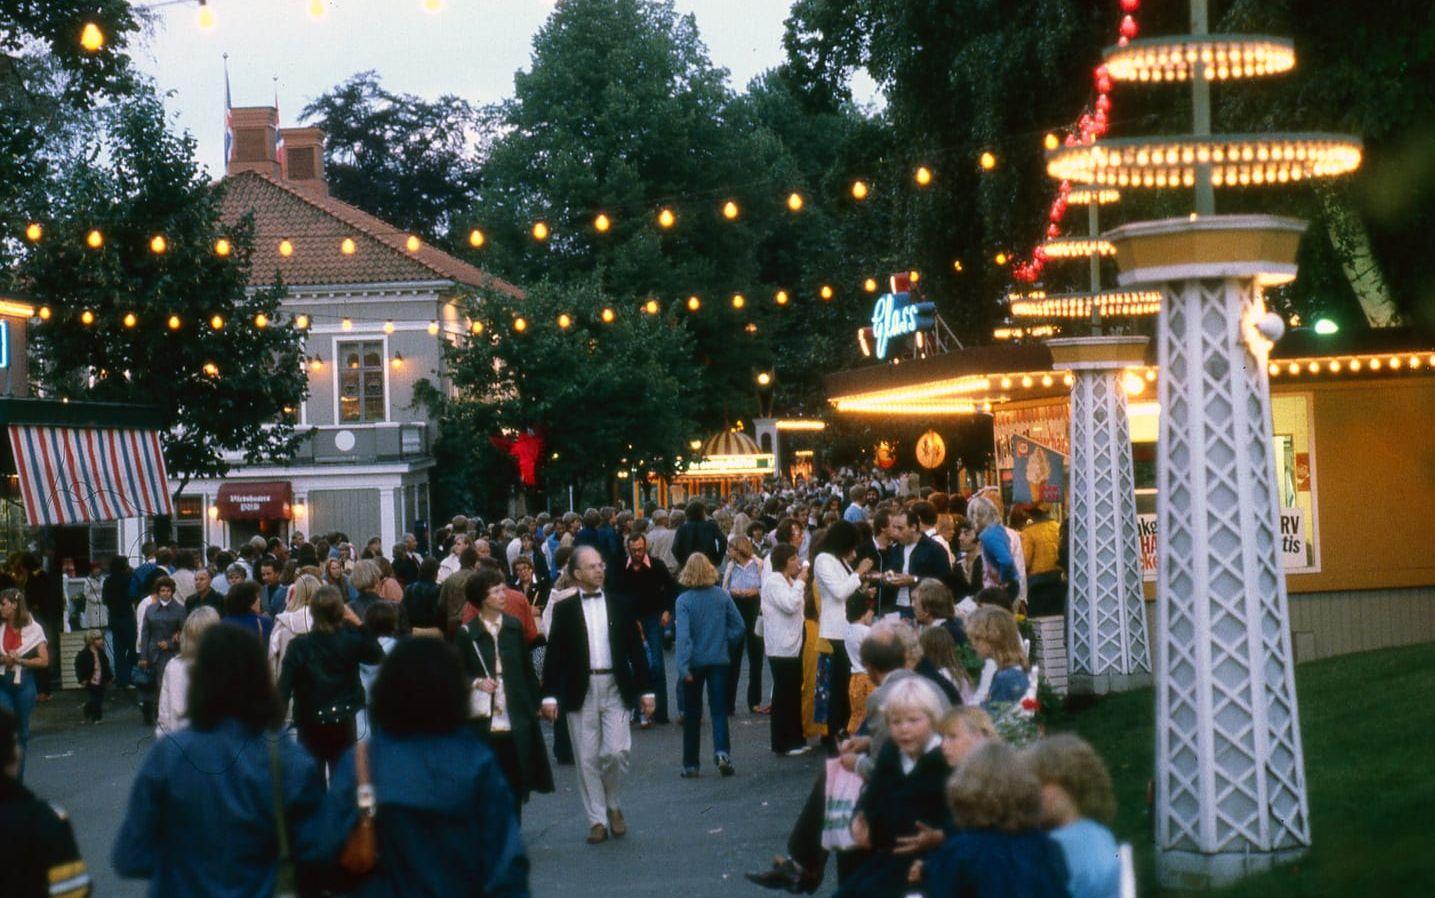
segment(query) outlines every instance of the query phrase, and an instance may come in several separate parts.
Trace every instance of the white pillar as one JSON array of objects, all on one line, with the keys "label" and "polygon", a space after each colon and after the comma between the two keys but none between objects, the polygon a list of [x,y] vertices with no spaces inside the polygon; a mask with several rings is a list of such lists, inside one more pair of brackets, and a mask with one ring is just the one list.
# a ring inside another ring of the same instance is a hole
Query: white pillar
[{"label": "white pillar", "polygon": [[1304,223],[1264,216],[1195,216],[1126,226],[1108,236],[1117,243],[1122,283],[1160,283],[1164,294],[1158,332],[1161,416],[1158,464],[1158,591],[1156,839],[1161,884],[1181,888],[1218,886],[1299,856],[1311,843],[1285,581],[1281,564],[1266,351],[1269,347],[1254,326],[1265,316],[1260,283],[1294,277],[1294,257]]},{"label": "white pillar", "polygon": [[1142,585],[1127,400],[1122,378],[1125,368],[1144,364],[1145,337],[1091,337],[1048,340],[1057,370],[1071,371],[1075,379],[1071,389],[1069,499],[1069,593],[1067,623],[1070,687],[1073,693],[1102,694],[1150,685],[1152,673]]},{"label": "white pillar", "polygon": [[380,533],[383,551],[387,553],[392,545],[397,541],[397,509],[395,497],[395,487],[380,488]]}]

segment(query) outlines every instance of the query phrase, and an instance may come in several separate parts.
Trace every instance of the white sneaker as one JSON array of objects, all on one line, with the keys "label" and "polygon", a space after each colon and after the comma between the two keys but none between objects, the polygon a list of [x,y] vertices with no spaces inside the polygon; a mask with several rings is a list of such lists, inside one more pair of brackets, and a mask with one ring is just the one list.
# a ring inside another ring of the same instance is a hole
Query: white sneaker
[{"label": "white sneaker", "polygon": [[793,757],[803,756],[811,752],[811,747],[806,745],[801,747],[792,749],[786,752],[786,756]]}]

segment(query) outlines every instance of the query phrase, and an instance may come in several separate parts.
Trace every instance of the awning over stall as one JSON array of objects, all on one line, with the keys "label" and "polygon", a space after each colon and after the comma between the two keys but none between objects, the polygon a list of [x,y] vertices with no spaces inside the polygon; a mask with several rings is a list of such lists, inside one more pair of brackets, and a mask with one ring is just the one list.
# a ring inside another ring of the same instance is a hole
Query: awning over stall
[{"label": "awning over stall", "polygon": [[11,423],[7,429],[27,519],[32,526],[80,524],[131,517],[174,513],[158,431],[147,429],[67,426]]}]

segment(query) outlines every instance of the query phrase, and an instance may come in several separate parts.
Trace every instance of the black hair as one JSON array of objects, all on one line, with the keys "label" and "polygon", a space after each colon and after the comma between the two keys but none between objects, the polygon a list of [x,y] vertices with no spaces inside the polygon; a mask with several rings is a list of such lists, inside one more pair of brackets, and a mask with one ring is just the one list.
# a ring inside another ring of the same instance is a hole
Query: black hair
[{"label": "black hair", "polygon": [[319,560],[317,550],[314,544],[306,542],[299,547],[298,552],[298,559],[300,566],[319,566]]},{"label": "black hair", "polygon": [[856,549],[859,543],[859,535],[855,526],[851,523],[844,520],[838,520],[828,527],[821,543],[817,550],[817,554],[827,553],[841,559]]},{"label": "black hair", "polygon": [[914,515],[923,527],[930,527],[935,525],[937,521],[937,512],[935,506],[930,502],[923,499],[912,504],[909,509],[909,512]]},{"label": "black hair", "polygon": [[871,609],[871,602],[862,590],[857,590],[847,598],[845,605],[846,620],[851,624],[859,620]]},{"label": "black hair", "polygon": [[991,605],[1003,608],[1011,612],[1014,606],[1013,598],[1005,587],[998,586],[984,587],[974,595],[974,600],[977,605]]},{"label": "black hair", "polygon": [[224,599],[224,610],[226,616],[238,616],[247,614],[252,612],[254,603],[260,596],[260,590],[258,584],[253,581],[246,580],[231,586]]},{"label": "black hair", "polygon": [[769,562],[772,570],[779,573],[784,571],[789,560],[797,554],[797,548],[786,542],[780,542],[773,549],[769,557]]},{"label": "black hair", "polygon": [[906,650],[901,640],[890,636],[885,637],[869,635],[860,645],[859,657],[864,669],[885,675],[891,671],[906,667]]},{"label": "black hair", "polygon": [[477,608],[481,608],[488,593],[491,588],[505,584],[505,579],[496,566],[481,566],[475,573],[464,585],[464,594],[467,602]]},{"label": "black hair", "polygon": [[469,681],[464,672],[456,650],[446,643],[429,639],[410,639],[397,644],[382,664],[372,690],[372,719],[377,728],[392,736],[419,734],[449,734],[463,727],[468,717],[469,703]]},{"label": "black hair", "polygon": [[459,558],[461,568],[471,568],[477,564],[480,557],[475,547],[471,544],[461,552]]},{"label": "black hair", "polygon": [[685,511],[685,515],[688,520],[702,520],[706,518],[706,505],[700,500],[694,500],[687,505]]},{"label": "black hair", "polygon": [[364,624],[374,637],[391,636],[397,631],[399,617],[397,604],[386,601],[381,601],[372,603],[365,613],[363,620]]},{"label": "black hair", "polygon": [[435,582],[441,566],[439,560],[432,557],[426,557],[419,566],[418,579],[425,582]]},{"label": "black hair", "polygon": [[282,719],[282,709],[266,655],[266,649],[251,631],[235,626],[212,626],[203,633],[190,676],[188,698],[188,709],[191,726],[198,731],[212,730],[226,719],[234,719],[254,731],[277,728]]},{"label": "black hair", "polygon": [[109,574],[113,576],[125,576],[130,574],[130,568],[128,560],[124,555],[117,554],[110,560],[109,567]]}]

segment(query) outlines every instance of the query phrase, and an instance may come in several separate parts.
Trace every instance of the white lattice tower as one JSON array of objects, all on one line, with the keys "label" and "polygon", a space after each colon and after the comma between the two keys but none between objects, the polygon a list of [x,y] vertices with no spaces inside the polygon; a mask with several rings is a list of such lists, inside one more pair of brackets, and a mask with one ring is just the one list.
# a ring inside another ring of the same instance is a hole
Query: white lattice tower
[{"label": "white lattice tower", "polygon": [[1143,365],[1147,337],[1115,337],[1049,339],[1055,368],[1072,372],[1070,429],[1069,592],[1067,626],[1070,687],[1074,693],[1102,693],[1127,690],[1150,684],[1152,671],[1143,596],[1127,396],[1122,377],[1129,367]]},{"label": "white lattice tower", "polygon": [[1158,602],[1156,803],[1158,870],[1163,884],[1178,887],[1218,886],[1299,855],[1311,843],[1284,574],[1281,565],[1265,340],[1254,327],[1265,314],[1260,285],[1291,278],[1303,223],[1269,216],[1194,217],[1123,226],[1110,235],[1117,244],[1123,284],[1161,284],[1164,295],[1158,330],[1161,415],[1158,462]]}]

